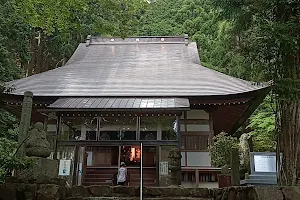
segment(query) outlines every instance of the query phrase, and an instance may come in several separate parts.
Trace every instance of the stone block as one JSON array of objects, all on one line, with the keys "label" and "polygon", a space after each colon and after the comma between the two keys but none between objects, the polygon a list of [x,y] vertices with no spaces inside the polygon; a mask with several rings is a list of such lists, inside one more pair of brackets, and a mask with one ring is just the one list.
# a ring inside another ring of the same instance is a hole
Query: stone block
[{"label": "stone block", "polygon": [[266,187],[261,186],[257,186],[256,188],[255,186],[255,191],[257,195],[257,200],[280,200],[284,199],[281,191],[280,188],[279,188],[275,186],[264,186]]},{"label": "stone block", "polygon": [[236,200],[236,196],[237,196],[235,189],[229,189],[228,194],[228,198],[227,196],[228,200]]},{"label": "stone block", "polygon": [[168,186],[171,185],[170,175],[160,175],[159,178],[159,186],[162,187]]},{"label": "stone block", "polygon": [[252,189],[248,191],[247,198],[249,200],[257,200],[258,198],[258,197],[254,189]]},{"label": "stone block", "polygon": [[113,196],[117,196],[117,197],[119,196],[126,197],[124,196],[129,197],[139,196],[140,190],[140,188],[138,187],[129,187],[117,186],[112,188],[113,190]]},{"label": "stone block", "polygon": [[22,170],[17,172],[17,177],[25,182],[27,182],[24,180],[28,180],[29,182],[42,183],[48,183],[50,179],[54,179],[58,177],[58,166],[59,161],[45,158],[34,157],[33,159],[32,157],[33,163],[33,164],[30,168]]},{"label": "stone block", "polygon": [[70,197],[88,197],[92,196],[88,188],[83,186],[73,186],[70,190]]},{"label": "stone block", "polygon": [[60,198],[60,190],[58,185],[52,184],[43,184],[39,185],[39,188],[37,192],[37,200],[59,200]]},{"label": "stone block", "polygon": [[17,199],[28,200],[36,199],[37,191],[38,187],[37,184],[18,184],[16,185],[17,191]]},{"label": "stone block", "polygon": [[0,199],[3,200],[17,200],[17,196],[16,195],[17,193],[16,186],[12,184],[7,184],[3,185],[0,185]]},{"label": "stone block", "polygon": [[245,199],[249,200],[247,198],[247,191],[246,190],[244,191],[240,190],[242,191],[238,191],[236,195],[235,199],[229,199],[228,197],[228,200],[247,200]]},{"label": "stone block", "polygon": [[100,197],[110,197],[112,194],[112,188],[109,186],[89,186],[88,189],[91,195],[97,197],[97,196]]},{"label": "stone block", "polygon": [[210,197],[210,193],[208,189],[206,188],[189,188],[171,187],[150,187],[144,189],[144,195],[148,197],[193,197],[206,198]]},{"label": "stone block", "polygon": [[300,188],[298,187],[283,187],[281,190],[285,197],[285,199],[290,200],[300,200]]}]

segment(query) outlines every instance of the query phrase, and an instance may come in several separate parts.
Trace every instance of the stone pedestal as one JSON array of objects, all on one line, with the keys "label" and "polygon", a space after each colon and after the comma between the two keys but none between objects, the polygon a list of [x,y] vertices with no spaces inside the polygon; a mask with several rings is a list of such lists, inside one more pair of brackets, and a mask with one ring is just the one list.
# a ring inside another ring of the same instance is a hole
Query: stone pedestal
[{"label": "stone pedestal", "polygon": [[31,157],[33,163],[31,167],[18,172],[17,178],[21,179],[22,180],[27,180],[30,182],[34,181],[36,183],[42,183],[47,182],[51,179],[57,178],[58,177],[58,173],[59,161],[45,158],[37,157]]},{"label": "stone pedestal", "polygon": [[[13,177],[9,177],[6,181],[5,185],[1,186],[0,184],[0,200],[16,200],[20,199],[25,200],[61,200],[66,199],[67,194],[69,189],[67,185],[65,180],[58,178],[58,160],[53,160],[45,158],[37,157],[31,157],[33,163],[30,168],[18,171],[17,176]],[[1,193],[1,189],[3,190]]]}]

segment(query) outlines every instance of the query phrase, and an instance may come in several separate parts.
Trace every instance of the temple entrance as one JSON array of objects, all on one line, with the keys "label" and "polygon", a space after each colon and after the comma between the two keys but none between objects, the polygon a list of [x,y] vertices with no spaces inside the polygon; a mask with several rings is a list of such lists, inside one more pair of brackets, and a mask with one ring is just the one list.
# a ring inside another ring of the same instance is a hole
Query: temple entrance
[{"label": "temple entrance", "polygon": [[[98,146],[88,147],[85,148],[85,160],[83,172],[83,178],[82,185],[99,185],[116,184],[116,177],[118,169],[120,162],[125,162],[128,172],[128,185],[133,186],[139,186],[140,182],[141,149],[140,146],[134,145],[128,145],[124,146],[118,146],[102,147]],[[152,146],[143,147],[143,171],[144,185],[151,186],[156,186],[157,164],[156,151],[156,147]]]},{"label": "temple entrance", "polygon": [[122,146],[121,149],[121,153],[120,162],[124,162],[128,167],[133,166],[140,166],[141,160],[141,148],[138,146]]}]

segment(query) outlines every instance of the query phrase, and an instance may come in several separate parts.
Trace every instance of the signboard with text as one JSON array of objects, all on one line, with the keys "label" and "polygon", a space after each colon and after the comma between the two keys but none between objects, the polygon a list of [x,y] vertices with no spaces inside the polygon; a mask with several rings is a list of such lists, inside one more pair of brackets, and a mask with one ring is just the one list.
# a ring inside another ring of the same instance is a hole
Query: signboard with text
[{"label": "signboard with text", "polygon": [[167,175],[169,171],[168,166],[168,162],[159,162],[159,174],[162,175]]},{"label": "signboard with text", "polygon": [[277,172],[276,167],[276,156],[270,155],[254,155],[254,171],[257,172]]},{"label": "signboard with text", "polygon": [[[251,173],[262,174],[276,174],[277,172],[277,165],[278,165],[275,152],[250,152],[250,157]],[[281,156],[282,158],[282,155]]]},{"label": "signboard with text", "polygon": [[60,160],[59,167],[59,175],[62,176],[66,176],[70,175],[71,164],[71,160]]}]

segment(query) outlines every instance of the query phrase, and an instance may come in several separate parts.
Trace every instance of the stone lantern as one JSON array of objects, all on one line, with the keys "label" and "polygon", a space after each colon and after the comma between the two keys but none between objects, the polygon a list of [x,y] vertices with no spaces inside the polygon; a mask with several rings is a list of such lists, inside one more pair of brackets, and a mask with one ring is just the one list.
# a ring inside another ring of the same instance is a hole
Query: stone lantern
[{"label": "stone lantern", "polygon": [[178,173],[181,169],[181,159],[182,157],[179,149],[177,148],[173,148],[175,149],[170,150],[168,158],[170,159],[169,169],[171,172],[171,185],[174,186],[179,186],[179,182],[178,177],[179,179]]}]

